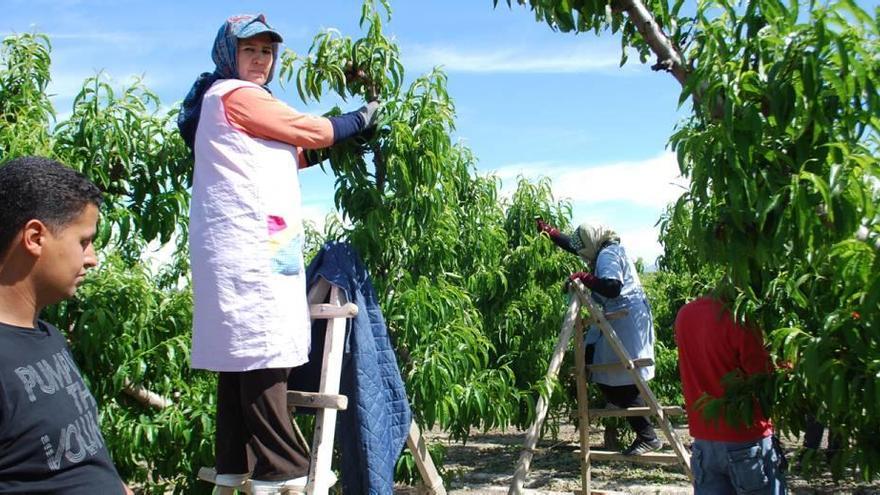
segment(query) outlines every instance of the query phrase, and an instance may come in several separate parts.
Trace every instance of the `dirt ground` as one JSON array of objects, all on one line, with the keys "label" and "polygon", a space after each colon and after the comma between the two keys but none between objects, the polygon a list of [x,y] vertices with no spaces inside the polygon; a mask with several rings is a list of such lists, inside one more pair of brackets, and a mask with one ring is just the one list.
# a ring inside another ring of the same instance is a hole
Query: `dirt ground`
[{"label": "dirt ground", "polygon": [[[458,495],[499,494],[506,493],[525,438],[524,432],[514,431],[480,433],[472,435],[466,444],[450,441],[447,435],[437,430],[425,433],[428,442],[441,442],[446,448],[443,475],[448,493]],[[686,476],[678,465],[662,466],[617,462],[602,462],[592,464],[592,481],[594,493],[645,495],[684,495],[693,493]],[[579,451],[576,428],[562,425],[555,439],[544,439],[539,444],[526,480],[526,493],[552,495],[580,491],[580,467],[577,455]],[[880,482],[871,484],[835,483],[827,472],[809,481],[791,474],[788,477],[790,493],[797,495],[820,494],[880,495]],[[602,430],[594,429],[591,433],[591,445],[595,448],[602,448]],[[790,459],[799,443],[795,440],[783,441]],[[691,440],[684,429],[679,431],[687,446]],[[401,487],[396,493],[405,494],[417,491]]]}]

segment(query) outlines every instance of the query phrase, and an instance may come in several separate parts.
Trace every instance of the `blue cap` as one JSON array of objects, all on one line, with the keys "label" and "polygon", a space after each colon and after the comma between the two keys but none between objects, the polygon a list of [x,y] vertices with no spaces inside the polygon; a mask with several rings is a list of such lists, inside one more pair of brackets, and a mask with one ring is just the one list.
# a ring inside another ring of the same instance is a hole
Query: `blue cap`
[{"label": "blue cap", "polygon": [[283,43],[282,35],[268,25],[263,14],[255,15],[240,15],[231,17],[226,21],[229,23],[231,32],[235,37],[240,39],[249,38],[264,33],[268,33],[271,37],[273,42]]}]

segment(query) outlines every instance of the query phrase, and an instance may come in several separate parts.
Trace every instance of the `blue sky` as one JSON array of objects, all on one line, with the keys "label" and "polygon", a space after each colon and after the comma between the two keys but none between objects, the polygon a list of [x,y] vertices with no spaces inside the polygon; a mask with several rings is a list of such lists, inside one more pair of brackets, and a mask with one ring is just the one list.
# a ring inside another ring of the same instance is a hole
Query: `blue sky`
[{"label": "blue sky", "polygon": [[[504,189],[509,192],[520,173],[529,177],[548,176],[553,182],[555,196],[573,201],[575,223],[589,221],[606,223],[619,231],[630,255],[652,262],[660,253],[655,224],[664,206],[683,191],[675,160],[665,143],[683,113],[677,110],[678,85],[670,75],[650,71],[633,56],[625,68],[619,68],[620,40],[615,35],[565,34],[552,31],[523,7],[508,8],[504,0],[493,10],[491,0],[400,0],[392,3],[393,17],[384,29],[399,43],[408,79],[441,64],[448,74],[448,89],[457,106],[456,138],[474,150],[480,173],[495,173],[504,180]],[[360,1],[354,0],[247,2],[217,1],[203,2],[72,0],[0,0],[0,34],[40,31],[49,35],[53,46],[53,100],[60,119],[70,112],[71,101],[85,79],[101,69],[118,86],[140,75],[168,107],[180,101],[198,73],[212,69],[209,50],[217,29],[227,16],[238,13],[265,13],[269,22],[285,36],[285,47],[305,53],[315,33],[332,27],[351,37],[359,37]],[[319,222],[332,207],[333,178],[314,168],[301,175],[306,214]],[[299,110],[321,113],[339,102],[329,99],[306,107],[292,89],[282,90],[273,82],[275,94]],[[355,109],[361,102],[341,102],[340,107]]]}]

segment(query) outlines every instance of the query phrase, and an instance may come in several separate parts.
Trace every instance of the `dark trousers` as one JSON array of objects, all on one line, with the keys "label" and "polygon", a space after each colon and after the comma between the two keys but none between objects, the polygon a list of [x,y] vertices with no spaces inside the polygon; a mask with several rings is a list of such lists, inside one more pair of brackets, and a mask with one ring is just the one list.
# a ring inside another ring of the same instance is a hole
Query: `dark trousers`
[{"label": "dark trousers", "polygon": [[[635,385],[611,386],[603,384],[597,384],[608,402],[620,408],[635,407],[642,407],[647,405],[640,395],[638,389]],[[628,423],[639,438],[646,441],[651,441],[656,440],[657,436],[650,421],[646,417],[640,416],[632,416],[626,418]]]},{"label": "dark trousers", "polygon": [[[819,449],[824,431],[825,425],[816,420],[815,417],[809,416],[807,420],[804,433],[804,440],[803,447],[811,449]],[[840,438],[835,434],[834,430],[829,429],[828,450],[832,452],[839,450],[841,446]]]},{"label": "dark trousers", "polygon": [[[643,407],[647,405],[642,398],[636,385],[613,386],[597,383],[607,402],[621,408],[636,407]],[[639,438],[646,441],[652,441],[658,438],[650,422],[646,417],[638,416],[632,416],[626,418],[630,426]],[[585,345],[585,363],[588,365],[593,363],[595,345]]]},{"label": "dark trousers", "polygon": [[287,407],[287,385],[290,368],[274,368],[239,372],[220,372],[218,382],[216,441],[216,465],[218,474],[238,474],[252,472],[252,479],[268,481],[282,480],[306,476],[309,468],[309,457],[304,446],[296,438]]}]

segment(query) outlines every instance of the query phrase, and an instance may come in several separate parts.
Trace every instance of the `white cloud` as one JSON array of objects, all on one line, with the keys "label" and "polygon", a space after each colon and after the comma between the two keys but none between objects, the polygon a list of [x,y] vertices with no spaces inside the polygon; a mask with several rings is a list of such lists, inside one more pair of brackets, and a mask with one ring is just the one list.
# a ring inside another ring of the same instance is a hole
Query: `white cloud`
[{"label": "white cloud", "polygon": [[505,182],[505,189],[508,181],[516,181],[519,176],[530,178],[536,178],[540,176],[552,176],[547,172],[553,169],[559,165],[549,161],[537,161],[533,162],[525,162],[508,164],[493,170],[490,172]]},{"label": "white cloud", "polygon": [[531,162],[506,165],[493,171],[504,183],[503,191],[509,193],[516,187],[515,178],[520,175],[532,179],[543,176],[551,179],[554,196],[558,199],[568,199],[575,203],[596,203],[610,201],[623,201],[650,207],[662,207],[675,200],[685,191],[688,181],[680,176],[675,154],[670,152],[663,152],[658,156],[640,161],[617,162],[597,165],[562,164],[551,162]]},{"label": "white cloud", "polygon": [[620,229],[618,233],[621,238],[621,244],[625,247],[628,257],[634,261],[641,257],[645,261],[647,265],[654,265],[657,258],[661,255],[663,251],[662,247],[658,241],[658,230],[655,228],[638,228],[636,229]]},{"label": "white cloud", "polygon": [[678,198],[686,189],[687,181],[680,176],[675,154],[667,151],[658,156],[644,161],[615,163],[577,170],[569,170],[559,175],[558,181],[554,181],[554,192],[560,197],[571,198],[574,202],[628,201],[642,205],[656,207],[662,207]]},{"label": "white cloud", "polygon": [[87,78],[93,76],[94,72],[87,71],[67,72],[57,72],[53,71],[47,90],[47,94],[55,100],[68,100],[74,98],[81,90],[84,82]]},{"label": "white cloud", "polygon": [[662,247],[657,240],[659,232],[655,224],[666,205],[676,200],[687,188],[688,180],[680,176],[675,154],[665,151],[657,156],[640,161],[617,162],[595,165],[559,163],[548,161],[519,163],[503,166],[493,171],[502,181],[501,195],[509,198],[516,188],[516,183],[519,176],[532,180],[542,177],[550,178],[554,198],[572,201],[574,223],[586,222],[611,226],[618,232],[631,259],[643,258],[650,267],[662,252]]},{"label": "white cloud", "polygon": [[[407,67],[419,71],[425,71],[440,65],[448,72],[509,73],[554,73],[619,72],[620,49],[615,50],[593,47],[578,47],[563,51],[555,49],[551,52],[509,48],[473,50],[449,46],[432,45],[411,47],[403,54]],[[628,64],[623,70],[636,67],[637,64]]]}]

